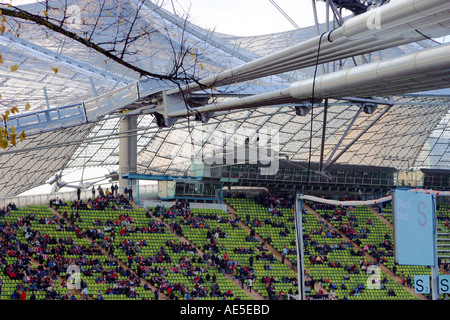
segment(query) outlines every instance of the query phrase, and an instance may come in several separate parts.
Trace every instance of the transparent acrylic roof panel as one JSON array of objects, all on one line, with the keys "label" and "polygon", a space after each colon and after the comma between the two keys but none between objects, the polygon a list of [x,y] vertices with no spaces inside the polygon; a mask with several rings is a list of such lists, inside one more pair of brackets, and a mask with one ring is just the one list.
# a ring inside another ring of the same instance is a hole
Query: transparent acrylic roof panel
[{"label": "transparent acrylic roof panel", "polygon": [[424,144],[419,154],[414,163],[414,167],[421,168],[450,168],[450,109],[439,123],[437,127],[431,134]]},{"label": "transparent acrylic roof panel", "polygon": [[[17,62],[30,61],[31,71],[16,75],[15,83],[18,87],[15,98],[20,101],[19,93],[26,89],[29,81],[48,82],[49,91],[55,93],[49,99],[66,98],[72,100],[79,96],[93,95],[90,83],[91,76],[97,90],[108,90],[121,81],[125,83],[137,79],[137,75],[110,61],[105,64],[103,56],[69,39],[53,34],[48,39],[44,30],[25,24],[21,38],[36,46],[32,51],[22,50]],[[406,104],[394,108],[387,115],[340,158],[338,162],[345,163],[393,166],[406,169],[428,136],[432,133],[436,123],[443,117],[448,107],[432,106],[433,97],[414,98],[395,97]],[[235,128],[240,139],[254,131],[255,125],[260,126],[259,131],[274,129],[281,130],[280,149],[294,160],[307,160],[309,155],[310,116],[298,117],[290,107],[269,107],[259,109],[216,114],[206,125],[213,134],[206,144],[212,148],[221,146],[220,133]],[[260,38],[234,39],[227,36],[215,34],[203,42],[192,33],[185,34],[188,44],[203,54],[198,57],[204,67],[202,77],[239,64],[248,58],[253,59],[285,47],[287,43],[299,42],[311,37],[310,31],[299,30],[291,33],[265,36]],[[93,128],[91,136],[111,135],[92,149],[88,147],[89,143],[82,143],[75,153],[75,147],[65,150],[54,148],[57,153],[53,164],[49,168],[44,161],[49,161],[47,149],[27,153],[24,159],[28,159],[24,172],[16,171],[15,182],[34,175],[34,169],[40,177],[61,169],[69,162],[68,167],[90,165],[118,166],[118,139],[112,137],[117,134],[118,126],[116,120],[109,120],[78,129]],[[140,171],[147,173],[154,172],[172,174],[185,172],[190,165],[189,151],[190,147],[188,135],[178,141],[176,131],[186,133],[187,120],[179,120],[173,128],[157,129],[152,116],[144,116],[139,125],[147,129],[142,130],[143,136],[138,137],[139,145],[138,166]],[[170,53],[172,48],[167,35],[175,35],[174,39],[181,40],[180,30],[175,24],[162,20],[151,10],[145,10],[140,21],[147,23],[153,32],[151,42],[144,39],[133,44],[133,50],[138,53],[125,58],[150,71],[165,73],[170,72]],[[355,106],[344,106],[329,109],[325,145],[325,156],[329,155],[332,148],[345,130],[355,112]],[[322,137],[321,124],[323,113],[318,107],[315,111],[313,126],[313,161],[317,161]],[[355,127],[344,142],[348,143],[375,115],[364,115],[355,123]],[[415,45],[396,49],[391,52],[383,52],[379,59],[421,48]],[[44,108],[42,88],[32,88],[40,107]],[[112,34],[100,27],[94,37],[99,40],[106,39]],[[44,134],[36,136],[34,143],[47,139],[59,138]],[[59,71],[57,75],[50,72],[53,62],[58,62]],[[73,1],[69,4],[92,5],[91,1]],[[74,129],[75,134],[68,136],[68,141],[77,140],[79,132]],[[126,4],[123,12],[131,13],[130,7]],[[308,76],[314,70],[311,68],[303,72]],[[164,151],[164,157],[158,157],[158,150]],[[41,73],[37,71],[46,67],[49,71]],[[238,51],[228,50],[237,48],[237,42],[241,43]],[[46,51],[59,52],[59,56],[53,55]],[[17,191],[12,189],[4,192],[11,194]],[[425,110],[423,102],[431,104]],[[428,163],[438,163],[433,157]],[[19,45],[8,40],[12,47]],[[166,145],[165,139],[170,139],[171,144]],[[445,154],[439,159],[448,159]],[[75,62],[73,68],[68,61]],[[8,173],[7,177],[12,180],[12,175]],[[52,90],[53,80],[56,84]]]},{"label": "transparent acrylic roof panel", "polygon": [[[72,160],[69,162],[68,167],[73,168],[87,166],[96,166],[100,165],[109,166],[118,166],[118,160],[119,141],[118,137],[120,121],[120,118],[114,117],[116,118],[107,118],[95,124],[87,137],[95,140],[95,144],[90,140],[85,143],[81,143],[75,152]],[[138,150],[139,152],[147,146],[149,142],[155,134],[157,130],[156,123],[150,122],[149,119],[154,119],[152,115],[138,116]],[[80,161],[80,157],[85,160]]]},{"label": "transparent acrylic roof panel", "polygon": [[[90,124],[31,136],[26,138],[23,143],[12,149],[8,149],[0,154],[0,198],[11,196],[18,194],[32,188],[43,184],[58,171],[64,169],[76,149],[77,145],[71,145],[70,142],[84,138],[93,124]],[[8,153],[8,151],[14,151],[14,153]],[[54,145],[58,142],[58,146]]]},{"label": "transparent acrylic roof panel", "polygon": [[[440,105],[427,107],[413,105],[418,98],[410,97],[395,97],[398,103],[370,129],[339,159],[338,163],[387,166],[394,166],[401,169],[408,168],[418,153],[423,143],[439,121],[447,111],[449,107]],[[273,113],[269,113],[267,108],[242,111],[247,121],[225,121],[231,115],[222,115],[214,117],[205,125],[205,132],[212,133],[203,147],[208,148],[220,148],[223,141],[223,134],[232,131],[236,133],[236,141],[242,141],[246,135],[269,130],[275,126],[282,132],[279,134],[280,150],[289,155],[291,160],[302,161],[307,161],[309,157],[309,137],[311,125],[309,116],[304,117],[296,116],[292,108],[286,107],[270,108]],[[180,149],[175,149],[172,145],[168,150],[164,146],[164,137],[168,137],[166,129],[153,140],[139,155],[140,170],[150,173],[154,171],[160,173],[164,171],[162,167],[167,166],[167,173],[171,170],[173,163],[189,165],[191,152],[190,139],[188,135],[178,142]],[[334,106],[329,108],[329,123],[334,125],[329,127],[326,131],[325,146],[325,158],[327,158],[358,110],[358,106]],[[322,137],[321,123],[323,115],[323,108],[318,107],[315,111],[316,116],[313,125],[312,161],[319,162],[320,148]],[[341,148],[348,143],[376,117],[382,109],[381,105],[373,115],[362,114],[357,120],[349,135],[343,142]],[[253,115],[259,120],[262,114],[267,114],[267,121],[258,124],[258,129],[252,125]],[[186,125],[186,121],[182,120],[176,124],[172,130],[176,131]],[[164,150],[156,162],[152,160],[159,150]],[[235,111],[230,118],[239,119],[241,112]],[[279,123],[284,119],[284,125],[273,124],[270,117],[275,117],[275,121]],[[172,158],[166,158],[169,151]],[[171,137],[171,145],[175,142]],[[297,131],[293,129],[296,125]]]},{"label": "transparent acrylic roof panel", "polygon": [[[0,38],[6,49],[2,49],[3,56],[9,59],[9,52],[16,54],[17,63],[22,66],[13,78],[6,70],[0,70],[1,79],[9,79],[7,86],[12,89],[10,96],[5,96],[8,100],[22,103],[28,97],[32,96],[32,110],[46,108],[43,90],[45,85],[51,106],[60,106],[94,96],[91,81],[99,94],[112,89],[120,83],[124,84],[140,79],[138,74],[106,58],[101,54],[73,40],[30,22],[8,17],[8,22],[13,30],[20,24],[20,37],[16,37],[14,33],[6,31],[4,36]],[[205,77],[229,67],[243,63],[234,50],[235,46],[220,40],[210,40],[214,37],[199,39],[194,33],[182,32],[178,26],[164,19],[153,11],[152,7],[148,1],[140,10],[131,37],[135,37],[124,56],[124,60],[151,72],[165,74],[171,71],[171,61],[181,45],[196,55],[186,55],[183,67],[188,73],[195,71],[199,77]],[[84,23],[68,25],[68,30],[82,34],[87,33],[94,43],[101,43],[105,49],[113,48],[119,53],[123,42],[111,43],[112,38],[124,39],[137,11],[136,1],[126,1],[110,0],[102,2],[103,8],[99,3],[87,0],[78,0],[68,1],[56,0],[47,2],[51,10],[46,9],[46,3],[36,3],[23,6],[24,9],[37,14],[42,14],[43,10],[48,10],[50,19],[60,16],[67,7],[79,8],[79,19]],[[98,15],[101,15],[100,23],[94,28],[92,27]],[[53,73],[52,68],[58,68],[58,74]],[[34,85],[27,85],[28,81]]]},{"label": "transparent acrylic roof panel", "polygon": [[[2,105],[0,105],[0,111],[17,105],[22,112],[27,102],[31,105],[30,111],[43,109],[47,108],[46,94],[49,100],[49,107],[56,107],[65,105],[94,96],[91,84],[92,80],[98,93],[100,94],[110,89],[115,83],[111,80],[87,71],[49,57],[25,46],[16,44],[15,40],[10,40],[4,37],[0,36],[1,55],[4,61],[0,66],[0,85],[2,89]],[[13,66],[18,66],[18,71],[10,71]]]}]

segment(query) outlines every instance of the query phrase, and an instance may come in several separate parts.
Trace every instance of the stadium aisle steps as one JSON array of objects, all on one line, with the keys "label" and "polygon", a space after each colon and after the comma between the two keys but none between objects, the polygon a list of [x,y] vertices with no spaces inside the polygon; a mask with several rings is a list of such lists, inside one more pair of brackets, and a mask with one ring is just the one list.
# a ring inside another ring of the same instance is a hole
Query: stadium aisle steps
[{"label": "stadium aisle steps", "polygon": [[[282,258],[282,254],[272,245],[267,242],[263,238],[259,233],[258,235],[258,231],[256,229],[255,236],[261,242],[259,243],[264,243],[267,249],[281,262]],[[227,205],[227,209],[231,216],[236,219],[237,217],[237,211],[230,203],[226,202],[224,203]],[[316,282],[315,285],[314,289],[316,292],[321,291],[325,294],[329,294],[328,290],[322,286],[321,286],[319,282]],[[250,234],[251,230],[252,229],[248,226],[241,220],[240,222],[240,226]],[[289,268],[295,271],[296,270],[292,264],[289,260],[290,259],[285,259],[284,264]]]},{"label": "stadium aisle steps", "polygon": [[375,209],[371,206],[366,206],[366,208],[367,208],[374,214],[390,228],[393,229],[393,226],[391,222],[389,221]]},{"label": "stadium aisle steps", "polygon": [[[77,297],[77,300],[83,300],[83,296],[80,289],[68,289],[66,290],[73,294]],[[38,266],[40,265],[38,261],[33,257],[31,255],[29,256],[30,262],[30,263],[36,266]],[[60,284],[66,281],[62,277],[58,275],[56,277],[58,281]],[[88,299],[91,300],[95,300],[89,296]],[[0,241],[3,240],[2,236],[0,236]]]},{"label": "stadium aisle steps", "polygon": [[[128,266],[119,259],[115,257],[113,257],[116,262],[123,268],[128,270],[132,273],[135,274],[135,273],[132,269],[128,268]],[[157,289],[149,282],[144,279],[141,279],[141,283],[142,285],[147,284],[151,289],[153,293]],[[62,218],[64,217],[58,212],[58,211],[51,207],[49,207],[50,210],[57,215]],[[159,295],[160,300],[168,300],[168,298],[165,294],[161,293]],[[104,255],[108,256],[108,252],[103,248],[100,247],[100,249],[103,253]],[[85,239],[87,239],[91,242],[95,241],[86,235],[85,234]],[[89,297],[90,300],[94,300],[94,298],[92,298],[92,292],[91,294],[90,292]],[[68,224],[72,224],[67,218],[66,220]]]},{"label": "stadium aisle steps", "polygon": [[[261,243],[265,243],[270,252],[278,259],[281,261],[282,257],[282,254],[271,245],[268,243],[256,232],[255,235],[259,240]],[[234,208],[230,205],[227,202],[227,208],[229,212],[230,212],[232,217],[236,219],[237,217],[235,213],[236,212]],[[251,229],[242,221],[240,221],[240,226],[250,234]],[[291,263],[287,258],[284,262],[289,268],[294,269]]]},{"label": "stadium aisle steps", "polygon": [[[77,289],[72,289],[74,290],[66,289],[70,292],[76,295],[78,301],[79,300],[83,300],[81,292],[81,290]],[[39,263],[36,259],[31,256],[29,256],[31,264],[32,264],[38,267]],[[65,280],[64,279],[58,275],[57,278],[58,282],[61,283]],[[1,236],[0,235],[0,241],[4,239]],[[89,299],[89,300],[93,300],[90,296]]]},{"label": "stadium aisle steps", "polygon": [[[371,206],[365,206],[382,221],[391,229],[393,230],[393,224],[389,221],[374,208]],[[446,274],[450,274],[450,272],[444,270],[443,266],[441,266],[439,270],[443,273]],[[437,226],[440,228],[442,228],[441,224]]]},{"label": "stadium aisle steps", "polygon": [[[379,264],[380,268],[395,281],[400,284],[401,284],[401,279],[399,276],[395,276],[391,270],[382,264]],[[305,203],[304,208],[309,212],[315,215],[317,218],[322,219],[327,223],[329,224],[328,220],[323,219],[323,217],[309,206],[309,205]],[[339,232],[345,240],[352,244],[356,249],[361,250],[363,249],[351,240],[337,228],[335,228],[337,232]],[[423,295],[419,294],[415,294],[414,289],[412,288],[408,288],[404,287],[405,290],[407,290],[416,296],[418,299],[423,300],[429,300]],[[376,259],[369,254],[365,252],[364,253],[365,257],[369,260],[376,263]],[[383,222],[388,220],[383,218]]]},{"label": "stadium aisle steps", "polygon": [[[167,223],[161,219],[157,217],[154,217],[155,220],[164,223],[164,224],[169,231],[174,235],[182,242],[187,243],[191,245],[197,249],[197,252],[200,258],[203,256],[204,252],[188,239],[183,236],[177,235]],[[251,292],[246,288],[242,289],[251,297],[255,300],[265,300],[263,296],[254,290]],[[225,274],[225,277],[232,281],[236,286],[240,287],[240,284],[238,280],[233,279],[231,275],[229,274]],[[133,202],[130,201],[134,207],[138,209],[143,209],[137,205]],[[209,268],[210,267],[210,263],[208,263]]]}]

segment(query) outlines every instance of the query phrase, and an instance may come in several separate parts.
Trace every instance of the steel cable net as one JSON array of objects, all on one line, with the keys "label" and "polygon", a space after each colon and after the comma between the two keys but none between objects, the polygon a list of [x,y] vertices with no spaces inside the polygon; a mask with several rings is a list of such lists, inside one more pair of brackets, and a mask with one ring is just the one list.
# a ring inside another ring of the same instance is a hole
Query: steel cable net
[{"label": "steel cable net", "polygon": [[61,170],[66,166],[79,144],[74,141],[83,139],[93,125],[89,124],[35,135],[27,137],[21,145],[15,148],[9,148],[0,154],[0,166],[1,170],[0,179],[0,198],[3,198],[19,194],[32,188],[43,184],[57,172]]},{"label": "steel cable net", "polygon": [[[2,87],[9,89],[2,93],[1,107],[9,107],[12,102],[22,105],[31,100],[32,110],[45,110],[47,106],[43,88],[47,90],[50,108],[95,96],[94,87],[99,95],[137,80],[140,75],[106,58],[99,53],[65,37],[39,27],[34,28],[32,23],[21,21],[23,29],[19,38],[8,32],[0,38],[4,46],[1,52],[6,59],[0,70]],[[186,42],[200,54],[193,59],[189,53],[186,69],[193,68],[196,57],[203,68],[197,64],[198,77],[203,79],[234,67],[239,68],[245,63],[281,51],[288,41],[294,45],[313,40],[316,31],[311,27],[278,34],[244,38],[212,33],[190,24],[183,29],[183,19],[155,9],[154,5],[147,3],[148,7],[142,9],[138,21],[151,32],[134,41],[124,56],[125,60],[155,73],[167,74],[172,71],[173,45],[180,46],[179,41]],[[395,95],[395,105],[371,128],[340,157],[338,163],[393,167],[397,169],[408,169],[414,162],[418,166],[438,166],[449,167],[448,126],[448,94],[434,94]],[[94,123],[33,135],[23,147],[25,151],[15,154],[10,150],[0,156],[5,174],[2,178],[2,196],[13,195],[44,181],[61,169],[102,166],[118,168],[118,118],[106,119]],[[209,135],[204,146],[213,149],[222,147],[221,135],[232,130],[242,144],[246,137],[253,138],[264,131],[275,130],[279,136],[279,150],[295,161],[308,160],[309,130],[313,129],[312,160],[318,162],[322,131],[323,106],[315,105],[313,122],[307,117],[298,116],[289,104],[285,105],[216,112],[204,126]],[[139,116],[138,134],[138,171],[144,173],[181,175],[189,171],[191,164],[191,134],[193,121],[179,119],[171,128],[159,128],[153,115]],[[82,30],[92,26],[92,20],[100,11],[107,21],[92,32],[92,39],[98,42],[107,42],[116,33],[111,26],[119,22],[121,18],[134,16],[137,1],[126,2],[118,9],[110,10],[118,1],[106,1],[103,9],[89,1],[69,1],[67,5],[77,5],[90,14]],[[279,69],[285,73],[239,84],[216,88],[220,91],[250,94],[266,92],[272,88],[284,87],[293,81],[311,78],[314,65],[290,71]],[[358,105],[331,99],[328,114],[324,157],[329,155],[358,110]],[[372,55],[373,61],[392,59],[400,55],[438,46],[431,41],[424,40],[381,50],[379,55]],[[347,145],[381,110],[380,106],[373,115],[361,114],[341,146]],[[28,159],[26,170],[15,168],[11,160]],[[258,77],[266,75],[256,68],[250,68],[245,76]],[[60,141],[59,134],[63,137],[61,141],[74,142],[65,149],[53,143]],[[27,6],[33,12],[42,12],[43,3]],[[315,61],[313,53],[317,53],[317,46],[312,45],[308,62]],[[18,64],[20,69],[12,73],[2,67]],[[333,47],[323,44],[321,52],[324,58]],[[127,18],[120,26],[121,36],[131,21]],[[50,1],[51,7],[66,5],[61,1]],[[349,60],[343,68],[355,67],[353,61]],[[45,168],[44,163],[56,158],[55,163]],[[43,141],[42,150],[33,150]],[[318,75],[322,75],[322,68],[318,68]],[[219,103],[227,99],[216,98]],[[57,74],[51,67],[59,68]]]}]

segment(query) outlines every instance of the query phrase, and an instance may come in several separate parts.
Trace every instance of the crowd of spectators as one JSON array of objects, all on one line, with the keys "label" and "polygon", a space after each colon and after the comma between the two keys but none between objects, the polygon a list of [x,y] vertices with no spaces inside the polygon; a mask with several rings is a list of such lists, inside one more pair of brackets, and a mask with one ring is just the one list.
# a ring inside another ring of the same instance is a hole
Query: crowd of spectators
[{"label": "crowd of spectators", "polygon": [[278,194],[262,193],[254,197],[255,202],[265,207],[273,210],[278,211],[277,209],[284,208],[291,208],[294,204],[294,198],[292,195],[286,194]]},{"label": "crowd of spectators", "polygon": [[[83,275],[89,277],[97,274],[96,282],[110,284],[105,295],[125,295],[132,298],[139,298],[136,288],[141,285],[141,280],[150,277],[150,283],[159,288],[155,293],[155,300],[163,292],[169,299],[207,297],[235,298],[232,290],[222,291],[214,276],[208,272],[208,266],[216,268],[224,274],[230,274],[250,290],[256,278],[253,267],[253,259],[264,261],[264,270],[273,270],[272,264],[277,258],[262,245],[234,249],[234,253],[252,256],[247,265],[230,259],[225,249],[219,247],[219,241],[230,236],[219,226],[210,229],[210,221],[229,224],[240,229],[240,220],[209,213],[193,214],[187,201],[179,201],[169,209],[159,205],[154,211],[147,211],[148,226],[135,227],[129,196],[103,193],[88,201],[76,200],[68,204],[62,199],[52,199],[49,204],[54,207],[66,207],[62,219],[56,215],[38,218],[32,212],[26,217],[19,217],[16,223],[9,225],[0,219],[0,264],[3,268],[3,273],[11,279],[23,280],[10,298],[25,299],[27,294],[42,291],[46,291],[46,299],[77,299],[69,292],[63,295],[55,290],[55,286],[64,286],[66,279],[59,283],[59,275],[67,270],[67,265],[74,264],[80,266]],[[345,250],[353,247],[349,242],[329,243],[325,240],[341,238],[341,232],[358,244],[371,232],[370,227],[360,228],[358,219],[351,214],[352,208],[347,209],[314,203],[314,209],[332,209],[323,215],[324,219],[341,222],[337,229],[321,221],[320,227],[304,235],[305,252],[309,257],[310,265],[325,264],[332,268],[341,268],[346,271],[346,276],[366,271],[372,265],[363,258],[365,252],[376,258],[378,263],[387,262],[386,257],[393,255],[393,245],[388,235],[378,244],[367,244],[360,250],[351,250],[351,254],[361,257],[359,264],[342,265],[339,261],[330,261],[327,255],[335,250]],[[165,233],[165,223],[151,217],[170,221],[170,228],[180,236],[184,227],[207,229],[208,242],[204,246],[205,255],[194,258],[183,257],[177,261],[172,260],[167,248],[176,253],[197,253],[196,247],[186,242],[169,240],[154,254],[143,257],[142,250],[148,245],[145,240],[133,240],[125,238],[118,247],[113,246],[116,229],[123,236],[133,233]],[[92,227],[82,231],[71,223],[81,220],[78,210],[130,210],[120,214],[117,220],[110,219],[105,222],[100,219],[94,220]],[[75,231],[79,237],[87,236],[100,242],[90,245],[79,245],[75,239],[49,236],[31,228],[32,219],[43,225],[55,225],[57,231]],[[297,286],[296,278],[270,276],[266,275],[259,278],[265,285],[270,299],[289,299],[294,293],[275,290],[276,283],[290,283]],[[291,207],[293,198],[286,196],[275,196],[264,194],[256,197],[256,201],[269,209],[273,216],[282,216],[280,208]],[[247,240],[251,242],[259,242],[254,229],[266,225],[281,229],[280,237],[291,232],[285,222],[269,217],[262,222],[255,218],[250,222],[251,232]],[[136,275],[125,268],[120,267],[114,259],[101,263],[94,256],[100,253],[101,248],[106,249],[113,258],[115,247],[123,251],[128,257],[128,268],[136,270]],[[192,279],[193,285],[189,287],[179,283],[170,283],[165,277],[170,273],[180,273]],[[350,287],[349,296],[358,296],[366,289],[362,283]],[[17,208],[12,203],[0,211],[0,216],[4,216]],[[34,253],[38,257],[39,267],[30,267],[30,256]],[[337,288],[337,284],[322,279],[330,292]],[[320,235],[325,242],[311,239],[310,235]],[[18,258],[14,263],[6,261],[5,256]],[[18,231],[27,241],[22,243],[17,236]],[[286,254],[296,254],[295,249],[289,248]],[[79,258],[65,259],[65,255],[74,255]],[[404,285],[409,287],[410,281],[405,277]],[[97,299],[102,299],[102,292],[97,292]],[[165,267],[161,263],[172,263],[170,267]],[[343,222],[343,216],[348,216],[348,222]],[[374,226],[368,219],[365,225]],[[343,281],[341,288],[348,288]],[[396,295],[393,291],[388,295]],[[144,285],[145,290],[151,289]]]},{"label": "crowd of spectators", "polygon": [[[3,220],[0,220],[0,267],[4,276],[12,280],[21,280],[17,284],[10,298],[14,300],[26,300],[28,295],[30,300],[35,300],[37,292],[44,292],[44,300],[72,300],[76,299],[74,295],[67,290],[66,294],[61,294],[57,287],[65,287],[65,279],[58,277],[60,273],[66,270],[67,264],[74,262],[56,253],[53,258],[48,258],[50,252],[60,250],[67,250],[63,241],[42,233],[31,228],[31,221],[36,220],[36,218],[32,213],[24,217],[19,217],[17,221],[9,224]],[[37,255],[40,264],[35,267],[32,264],[32,257],[33,253]],[[52,248],[50,248],[50,244],[57,244]],[[7,257],[16,259],[8,261]],[[24,235],[26,237],[25,241],[22,240]]]}]

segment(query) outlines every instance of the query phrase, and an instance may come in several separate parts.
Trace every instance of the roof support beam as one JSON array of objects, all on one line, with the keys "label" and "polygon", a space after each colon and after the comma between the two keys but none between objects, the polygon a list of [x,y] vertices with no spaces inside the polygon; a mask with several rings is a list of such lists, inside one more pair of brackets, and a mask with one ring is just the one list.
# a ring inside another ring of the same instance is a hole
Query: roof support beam
[{"label": "roof support beam", "polygon": [[94,95],[95,96],[97,97],[98,95],[98,93],[95,87],[95,85],[92,77],[89,77],[90,84]]},{"label": "roof support beam", "polygon": [[[364,129],[350,142],[343,148],[335,158],[331,158],[337,150],[338,146],[335,147],[332,154],[329,158],[326,163],[322,169],[322,173],[327,176],[326,171],[326,170],[338,160],[351,146],[375,124],[378,120],[390,110],[393,105],[394,104],[388,104],[380,114]],[[353,125],[356,119],[364,108],[365,106],[366,105],[362,104],[357,114],[352,121],[351,125]],[[344,135],[341,139],[339,145],[340,145],[350,129],[350,127],[349,127],[344,134]]]},{"label": "roof support beam", "polygon": [[[181,91],[185,93],[197,91],[214,86],[216,87],[233,83],[246,81],[312,66],[317,63],[317,49],[320,43],[321,48],[319,64],[338,60],[422,40],[433,37],[443,36],[449,33],[448,22],[448,15],[450,11],[450,3],[445,0],[429,0],[425,1],[413,0],[400,0],[382,6],[347,20],[337,28],[311,39],[277,52],[224,71],[218,74],[167,92],[169,95]],[[367,24],[374,16],[380,16],[382,20],[382,29]]]},{"label": "roof support beam", "polygon": [[[80,61],[65,55],[61,53],[63,48],[63,45],[59,48],[58,52],[53,51],[25,40],[22,38],[12,36],[6,33],[1,36],[9,41],[5,44],[13,47],[17,50],[27,52],[32,51],[35,55],[44,60],[48,60],[50,61],[55,60],[69,68],[91,76],[102,77],[110,81],[120,81],[121,79],[120,75],[116,75]],[[127,78],[125,82],[128,82],[132,80]]]},{"label": "roof support beam", "polygon": [[129,131],[133,131],[137,129],[137,115],[127,116],[122,119],[120,123],[119,148],[119,185],[121,188],[130,187],[136,191],[136,180],[124,179],[123,176],[128,174],[132,174],[137,172],[137,135],[133,134],[128,134]]},{"label": "roof support beam", "polygon": [[328,103],[328,99],[325,99],[324,104],[323,120],[322,129],[322,133],[321,150],[319,167],[319,171],[322,171],[323,163],[323,159],[325,143],[326,130],[327,118]]},{"label": "roof support beam", "polygon": [[47,109],[50,109],[50,105],[48,96],[46,87],[44,85],[43,89],[44,95],[46,102]]},{"label": "roof support beam", "polygon": [[432,48],[423,50],[386,61],[375,62],[323,75],[316,78],[311,78],[293,83],[287,88],[255,95],[243,98],[211,104],[188,110],[186,108],[167,112],[167,117],[182,117],[199,113],[252,108],[270,105],[289,104],[297,104],[303,101],[310,99],[314,88],[314,97],[318,99],[331,98],[339,98],[351,96],[355,97],[388,96],[447,88],[450,82],[448,70],[450,70],[450,44],[444,44]]}]

